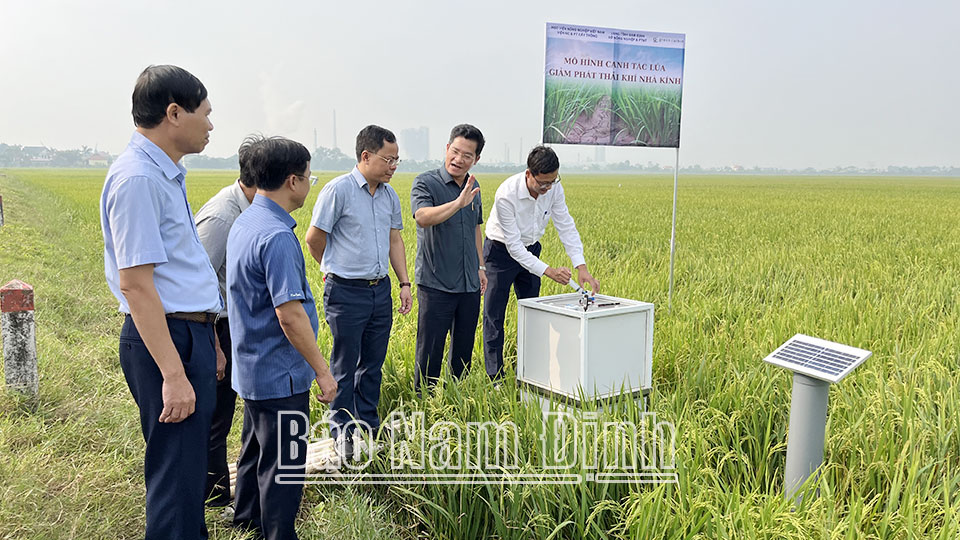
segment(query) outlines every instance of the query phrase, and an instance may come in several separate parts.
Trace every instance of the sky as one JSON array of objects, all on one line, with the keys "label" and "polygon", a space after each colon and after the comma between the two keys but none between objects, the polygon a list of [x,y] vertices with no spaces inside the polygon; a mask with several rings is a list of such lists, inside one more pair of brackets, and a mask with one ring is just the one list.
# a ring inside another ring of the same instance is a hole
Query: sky
[{"label": "sky", "polygon": [[[806,168],[960,165],[960,2],[952,1],[659,1],[451,1],[363,2],[208,0],[145,2],[138,0],[0,0],[0,142],[68,149],[85,145],[114,153],[122,151],[133,129],[130,98],[136,76],[149,64],[175,63],[199,77],[208,88],[215,128],[205,154],[220,157],[233,155],[245,135],[255,132],[289,137],[308,145],[334,146],[334,109],[336,113],[336,144],[350,156],[357,131],[373,122],[395,131],[423,126],[430,129],[430,158],[440,158],[451,126],[464,122],[476,124],[488,139],[481,161],[502,162],[507,147],[513,162],[540,140],[543,100],[545,23],[549,22],[686,34],[680,154],[680,165]],[[674,149],[606,148],[606,160],[674,164]],[[593,146],[557,145],[562,162],[594,159]]]}]

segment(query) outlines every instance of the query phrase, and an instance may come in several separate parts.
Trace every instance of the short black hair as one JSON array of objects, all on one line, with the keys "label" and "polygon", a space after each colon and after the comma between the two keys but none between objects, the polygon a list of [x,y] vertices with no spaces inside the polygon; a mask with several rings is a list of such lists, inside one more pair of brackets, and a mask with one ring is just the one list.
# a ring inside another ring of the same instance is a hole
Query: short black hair
[{"label": "short black hair", "polygon": [[376,153],[383,147],[385,143],[396,143],[396,137],[391,131],[382,127],[375,125],[368,125],[358,133],[356,141],[356,155],[358,163],[361,161],[362,152],[366,151]]},{"label": "short black hair", "polygon": [[146,68],[137,79],[132,97],[132,112],[135,126],[146,128],[153,128],[160,124],[166,115],[167,108],[171,103],[175,103],[190,113],[194,112],[207,97],[207,90],[199,79],[184,69],[173,65],[151,65]]},{"label": "short black hair", "polygon": [[305,146],[297,142],[281,137],[271,137],[261,141],[249,155],[249,167],[257,188],[267,191],[275,191],[281,188],[288,177],[292,174],[302,174],[310,161],[311,155]]},{"label": "short black hair", "polygon": [[238,150],[238,158],[240,170],[239,180],[245,187],[255,187],[256,183],[252,168],[252,161],[256,152],[260,149],[266,139],[262,134],[253,134],[246,137],[243,141]]},{"label": "short black hair", "polygon": [[459,137],[476,142],[476,155],[479,157],[484,146],[485,140],[480,130],[475,126],[468,124],[458,124],[451,131],[448,144],[453,142],[458,137]]},{"label": "short black hair", "polygon": [[560,165],[559,160],[555,152],[551,148],[541,145],[537,145],[529,152],[527,160],[527,167],[533,175],[537,175],[547,173],[551,173],[557,171]]}]

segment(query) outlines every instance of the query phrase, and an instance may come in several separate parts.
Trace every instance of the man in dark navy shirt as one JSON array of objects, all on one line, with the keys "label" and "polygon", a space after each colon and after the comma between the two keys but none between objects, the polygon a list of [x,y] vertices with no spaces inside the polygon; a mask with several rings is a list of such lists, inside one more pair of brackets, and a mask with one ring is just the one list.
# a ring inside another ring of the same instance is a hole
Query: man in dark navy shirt
[{"label": "man in dark navy shirt", "polygon": [[470,124],[459,124],[452,129],[447,147],[443,168],[422,173],[415,179],[411,193],[411,207],[417,226],[417,252],[415,270],[419,308],[416,349],[415,386],[419,392],[422,385],[435,383],[441,372],[443,350],[447,334],[451,333],[450,368],[452,376],[459,378],[470,365],[480,306],[480,297],[485,289],[487,280],[482,265],[482,207],[479,184],[468,171],[478,161],[485,142],[481,131]]}]

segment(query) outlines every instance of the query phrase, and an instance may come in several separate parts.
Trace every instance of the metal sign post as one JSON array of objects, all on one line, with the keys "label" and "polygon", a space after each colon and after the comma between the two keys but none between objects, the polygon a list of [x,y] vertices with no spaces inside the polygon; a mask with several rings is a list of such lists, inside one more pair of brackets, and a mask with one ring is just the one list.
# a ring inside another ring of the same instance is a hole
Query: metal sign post
[{"label": "metal sign post", "polygon": [[678,177],[679,167],[679,145],[676,149],[676,161],[674,171],[673,209],[672,216],[672,224],[670,246],[669,281],[668,292],[668,314],[672,311],[672,295],[674,283],[674,270],[676,230],[677,210]]}]

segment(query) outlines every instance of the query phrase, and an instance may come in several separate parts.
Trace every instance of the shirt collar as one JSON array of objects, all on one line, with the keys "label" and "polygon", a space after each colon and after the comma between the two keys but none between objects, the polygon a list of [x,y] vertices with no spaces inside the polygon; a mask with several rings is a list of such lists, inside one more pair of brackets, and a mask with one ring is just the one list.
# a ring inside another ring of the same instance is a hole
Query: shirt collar
[{"label": "shirt collar", "polygon": [[455,182],[455,179],[449,173],[446,169],[445,164],[439,168],[441,178],[444,183],[448,183]]},{"label": "shirt collar", "polygon": [[[357,183],[358,187],[364,188],[368,188],[368,182],[361,172],[359,171],[358,167],[355,166],[350,174],[352,175],[354,181]],[[379,189],[379,184],[376,188]]]},{"label": "shirt collar", "polygon": [[258,193],[255,196],[251,206],[261,207],[268,211],[281,221],[285,225],[292,229],[296,227],[296,220],[285,210],[278,204],[269,198]]},{"label": "shirt collar", "polygon": [[239,179],[233,183],[233,190],[232,192],[239,207],[241,212],[245,210],[249,207],[251,203],[247,198],[242,188]]},{"label": "shirt collar", "polygon": [[517,195],[520,199],[524,198],[536,201],[529,191],[526,184],[525,172],[519,174],[518,184],[517,191]]},{"label": "shirt collar", "polygon": [[185,179],[186,169],[181,163],[174,163],[166,153],[158,146],[138,131],[135,131],[131,137],[130,144],[138,147],[144,151],[161,169],[164,174],[168,179],[173,180],[182,175]]}]

